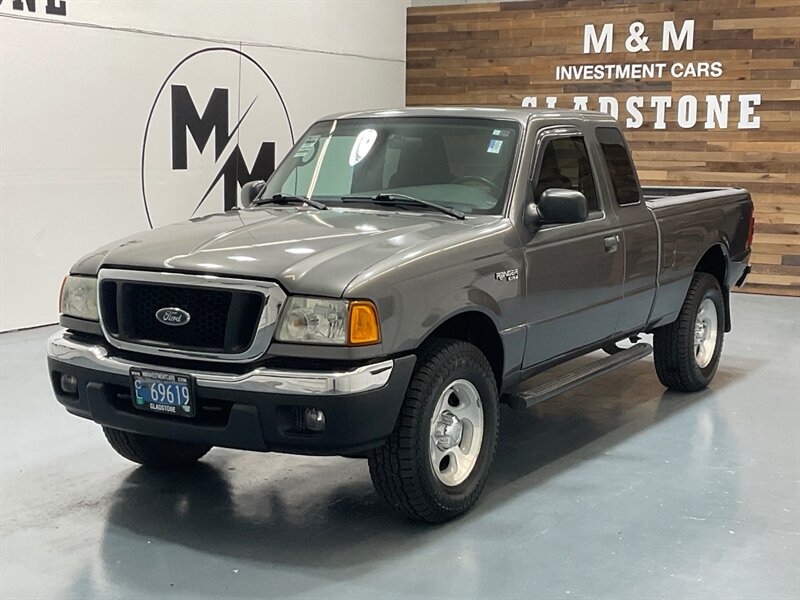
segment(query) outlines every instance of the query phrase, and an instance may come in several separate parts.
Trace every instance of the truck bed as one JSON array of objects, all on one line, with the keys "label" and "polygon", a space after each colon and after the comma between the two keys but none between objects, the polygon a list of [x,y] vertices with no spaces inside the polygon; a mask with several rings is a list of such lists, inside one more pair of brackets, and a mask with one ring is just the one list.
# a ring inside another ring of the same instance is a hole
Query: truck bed
[{"label": "truck bed", "polygon": [[[747,261],[749,223],[753,208],[749,192],[745,189],[728,187],[643,186],[645,201],[656,222],[660,239],[661,252],[657,285],[658,290],[652,312],[654,319],[668,321],[676,316],[675,310],[682,304],[699,257],[718,240],[722,241],[719,248],[727,260],[743,263]],[[741,273],[724,273],[728,289],[737,281]]]},{"label": "truck bed", "polygon": [[719,201],[724,199],[732,201],[742,201],[748,197],[748,191],[742,188],[726,187],[702,187],[680,186],[642,186],[643,194],[648,206],[655,210],[672,206],[683,205],[690,202],[696,202],[705,200],[712,201]]}]

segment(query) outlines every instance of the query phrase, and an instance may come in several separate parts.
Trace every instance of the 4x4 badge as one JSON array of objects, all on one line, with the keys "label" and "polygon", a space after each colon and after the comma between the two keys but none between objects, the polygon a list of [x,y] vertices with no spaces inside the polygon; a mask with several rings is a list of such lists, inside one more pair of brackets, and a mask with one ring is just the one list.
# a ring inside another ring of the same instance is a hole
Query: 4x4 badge
[{"label": "4x4 badge", "polygon": [[156,311],[155,316],[160,323],[171,326],[182,326],[187,324],[191,319],[191,315],[186,311],[177,307],[165,307]]}]

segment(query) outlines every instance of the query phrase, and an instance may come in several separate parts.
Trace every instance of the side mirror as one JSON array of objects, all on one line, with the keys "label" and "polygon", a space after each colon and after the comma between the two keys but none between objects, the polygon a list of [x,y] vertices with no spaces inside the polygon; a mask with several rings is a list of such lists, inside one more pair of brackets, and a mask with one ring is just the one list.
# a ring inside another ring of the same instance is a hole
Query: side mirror
[{"label": "side mirror", "polygon": [[257,180],[246,183],[242,188],[240,194],[240,203],[243,208],[249,207],[265,186],[265,181],[261,180]]},{"label": "side mirror", "polygon": [[534,229],[547,224],[564,224],[584,222],[588,217],[588,204],[584,195],[576,190],[557,188],[549,188],[543,192],[539,200],[538,204],[531,202],[526,206],[524,218],[526,225],[530,228]]}]

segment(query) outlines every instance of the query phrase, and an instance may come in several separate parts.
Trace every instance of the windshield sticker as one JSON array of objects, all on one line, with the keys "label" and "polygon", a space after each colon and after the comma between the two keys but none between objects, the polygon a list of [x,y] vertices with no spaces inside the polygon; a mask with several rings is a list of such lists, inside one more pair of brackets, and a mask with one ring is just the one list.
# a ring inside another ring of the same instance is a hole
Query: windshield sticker
[{"label": "windshield sticker", "polygon": [[311,135],[304,141],[298,150],[294,153],[293,158],[306,158],[309,154],[313,154],[314,149],[317,143],[321,136],[319,135]]},{"label": "windshield sticker", "polygon": [[492,135],[494,137],[508,137],[510,134],[510,130],[506,129],[504,130],[498,129],[494,129]]},{"label": "windshield sticker", "polygon": [[499,154],[501,150],[503,144],[503,140],[491,139],[487,149],[487,153]]},{"label": "windshield sticker", "polygon": [[363,160],[371,150],[377,138],[377,131],[373,129],[365,129],[358,134],[351,150],[349,158],[349,165],[354,166]]}]

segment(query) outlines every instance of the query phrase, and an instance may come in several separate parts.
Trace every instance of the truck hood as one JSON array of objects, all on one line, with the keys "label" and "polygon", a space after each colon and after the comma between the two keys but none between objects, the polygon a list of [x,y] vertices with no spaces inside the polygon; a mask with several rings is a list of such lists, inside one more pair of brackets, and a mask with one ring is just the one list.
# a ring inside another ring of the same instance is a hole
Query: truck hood
[{"label": "truck hood", "polygon": [[253,210],[241,210],[207,216],[139,233],[109,245],[81,259],[73,269],[73,273],[95,274],[102,267],[109,267],[228,275],[279,281],[288,292],[337,297],[342,295],[349,282],[371,266],[411,249],[424,250],[427,245],[440,246],[447,236],[459,241],[475,230],[497,222],[500,216],[476,216],[463,221],[428,213],[407,213],[335,208],[324,211],[295,207],[266,207]]}]

